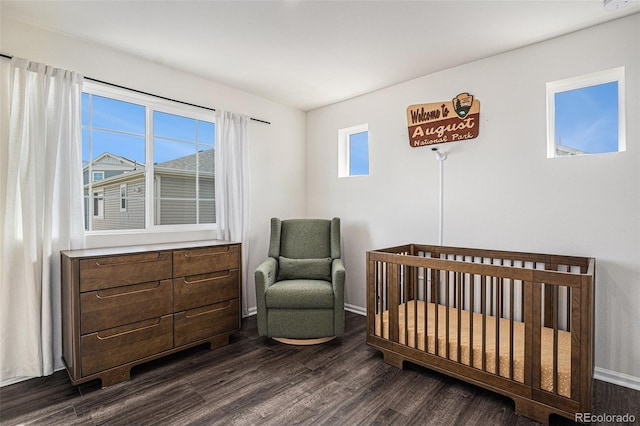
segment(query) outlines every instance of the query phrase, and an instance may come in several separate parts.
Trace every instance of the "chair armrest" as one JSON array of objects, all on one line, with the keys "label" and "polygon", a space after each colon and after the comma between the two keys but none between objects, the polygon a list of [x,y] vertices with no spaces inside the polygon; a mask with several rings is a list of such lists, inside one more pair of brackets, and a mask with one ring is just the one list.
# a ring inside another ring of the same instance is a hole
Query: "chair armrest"
[{"label": "chair armrest", "polygon": [[345,273],[345,267],[342,259],[334,259],[332,263],[332,283],[334,291],[334,332],[337,337],[343,336],[344,331],[344,305]]},{"label": "chair armrest", "polygon": [[342,259],[334,259],[332,263],[332,283],[334,288],[334,292],[341,292],[344,294],[345,272],[346,274],[344,263]]},{"label": "chair armrest", "polygon": [[276,259],[270,257],[261,263],[255,270],[255,286],[256,294],[257,316],[258,334],[261,336],[267,336],[267,321],[266,298],[265,292],[268,287],[275,283],[277,277],[278,267]]},{"label": "chair armrest", "polygon": [[271,285],[276,282],[278,265],[276,259],[269,257],[258,266],[255,271],[256,286],[261,285],[265,288],[262,289],[265,290]]}]

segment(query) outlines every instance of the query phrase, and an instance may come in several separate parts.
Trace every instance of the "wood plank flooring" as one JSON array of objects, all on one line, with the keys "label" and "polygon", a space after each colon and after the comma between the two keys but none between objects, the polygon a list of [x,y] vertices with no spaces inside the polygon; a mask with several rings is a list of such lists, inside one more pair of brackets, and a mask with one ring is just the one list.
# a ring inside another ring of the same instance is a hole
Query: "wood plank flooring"
[{"label": "wood plank flooring", "polygon": [[[65,371],[0,388],[0,425],[75,425],[278,425],[301,424],[354,425],[392,424],[399,425],[539,425],[534,421],[515,415],[512,400],[417,366],[405,363],[405,370],[399,370],[384,363],[381,354],[365,345],[365,317],[347,312],[345,337],[323,345],[300,347],[286,345],[257,336],[255,316],[243,320],[243,330],[233,337],[231,344],[213,351],[198,347],[133,368],[130,381],[102,389],[97,381],[73,387]],[[623,414],[629,412],[636,416],[636,422],[640,424],[640,392],[602,382],[596,380],[593,413]],[[552,417],[551,425],[574,424],[565,419]]]}]

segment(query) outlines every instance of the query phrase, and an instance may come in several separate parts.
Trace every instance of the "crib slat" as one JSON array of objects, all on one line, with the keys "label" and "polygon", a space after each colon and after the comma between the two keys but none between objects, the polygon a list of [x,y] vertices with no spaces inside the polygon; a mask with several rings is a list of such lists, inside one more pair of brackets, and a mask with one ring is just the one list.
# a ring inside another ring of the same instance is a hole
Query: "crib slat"
[{"label": "crib slat", "polygon": [[510,316],[510,341],[509,364],[509,378],[513,381],[514,369],[514,308],[514,298],[515,300],[514,291],[514,280],[510,280],[510,293],[509,297],[510,311],[509,318]]},{"label": "crib slat", "polygon": [[[495,316],[496,314],[494,300],[494,282],[493,277],[491,277],[490,282],[490,304],[489,311],[491,315]],[[491,264],[493,264],[493,257],[491,260]]]},{"label": "crib slat", "polygon": [[374,262],[370,261],[370,255],[368,251],[366,255],[367,278],[366,276],[367,296],[367,334],[375,334],[375,329],[377,309],[377,287],[375,284],[375,266]]},{"label": "crib slat", "polygon": [[[404,332],[404,341],[406,346],[409,346],[409,339],[408,341],[409,333],[408,313],[409,307],[409,296],[407,292],[408,288],[407,289],[408,284],[406,279],[399,282],[402,289],[401,299],[401,303],[404,302],[404,325],[405,323]],[[402,271],[406,271],[406,266],[399,265],[399,273]],[[403,278],[406,278],[406,274],[403,274]],[[400,276],[398,278],[400,281]]]},{"label": "crib slat", "polygon": [[495,367],[496,375],[500,375],[500,320],[502,316],[503,297],[502,278],[496,278],[496,305],[497,309],[495,321],[495,327],[496,331],[495,336],[496,353],[495,362]]},{"label": "crib slat", "polygon": [[453,299],[454,307],[458,308],[458,287],[457,287],[459,272],[454,272],[454,276],[453,295]]},{"label": "crib slat", "polygon": [[450,327],[450,315],[449,311],[450,303],[450,281],[449,274],[448,270],[445,274],[446,291],[445,300],[446,307],[445,314],[446,319],[445,324],[445,354],[447,359],[450,359],[450,351],[449,344],[450,338],[449,333]]},{"label": "crib slat", "polygon": [[399,272],[398,269],[398,265],[394,263],[389,263],[387,268],[388,280],[388,293],[389,315],[389,338],[392,342],[399,343],[399,323],[398,319],[399,303],[399,291],[400,291],[398,279]]},{"label": "crib slat", "polygon": [[404,270],[406,283],[407,299],[411,296],[414,297],[415,291],[415,287],[417,276],[414,272],[414,267],[410,266],[404,266],[403,268]]},{"label": "crib slat", "polygon": [[473,322],[475,309],[474,308],[475,297],[474,293],[475,287],[475,275],[471,274],[470,277],[469,302],[469,366],[474,367],[473,350],[474,344],[473,346],[474,327],[473,329],[474,321]]},{"label": "crib slat", "polygon": [[581,325],[581,305],[586,300],[581,300],[583,292],[581,288],[575,288],[571,290],[572,298],[572,307],[571,314],[572,318],[571,341],[571,398],[575,400],[580,400],[581,390],[580,386],[581,384],[580,376],[581,366]]},{"label": "crib slat", "polygon": [[486,372],[486,322],[487,300],[487,294],[486,290],[489,282],[489,276],[481,276],[481,302],[482,324],[482,370]]},{"label": "crib slat", "polygon": [[558,286],[553,286],[552,303],[553,333],[553,376],[552,393],[558,394],[558,328]]},{"label": "crib slat", "polygon": [[[385,296],[389,297],[388,296],[388,284],[386,278],[385,269],[386,271],[386,265],[381,262],[378,262],[379,275],[380,295],[380,324],[381,336],[384,336],[384,328],[383,313],[385,309]],[[387,328],[391,327],[391,318],[389,318]],[[387,330],[387,336],[390,336],[388,328]]]},{"label": "crib slat", "polygon": [[435,331],[434,350],[436,356],[440,356],[439,345],[439,311],[440,295],[439,297],[440,282],[439,278],[442,271],[437,270],[437,275],[438,285],[434,288],[436,301],[434,306],[435,310],[434,315],[434,327]]},{"label": "crib slat", "polygon": [[571,331],[571,287],[566,287],[566,329],[567,331]]},{"label": "crib slat", "polygon": [[[417,282],[414,282],[412,288],[413,286],[413,295],[412,295],[414,303],[414,347],[417,348],[419,347],[418,335],[419,337],[418,328],[418,289]],[[414,267],[409,267],[414,278],[417,280],[417,271]]]},{"label": "crib slat", "polygon": [[525,280],[520,280],[519,283],[520,295],[519,316],[519,321],[524,321],[524,311],[525,301],[524,286]]},{"label": "crib slat", "polygon": [[[374,292],[374,299],[376,314],[379,314],[380,332],[378,336],[383,337],[382,315],[383,311],[380,303],[381,295],[381,288],[380,275],[379,268],[380,270],[379,262],[370,262],[369,267],[373,269],[372,282],[369,284],[373,286]],[[376,325],[377,315],[375,320],[374,318],[374,331]]]},{"label": "crib slat", "polygon": [[464,288],[463,279],[464,275],[461,273],[457,273],[456,278],[457,300],[457,352],[456,350],[457,358],[457,362],[460,363],[461,361],[461,354],[462,350],[461,345],[461,339],[462,317],[462,308],[463,310],[462,301],[462,296],[464,292]]},{"label": "crib slat", "polygon": [[[552,315],[552,311],[546,308],[548,306],[552,303],[553,295],[553,287],[549,285],[546,285],[544,291],[544,305],[545,307],[544,314],[544,318],[543,327],[552,327],[553,316]],[[558,263],[547,263],[545,266],[545,270],[558,271]]]},{"label": "crib slat", "polygon": [[533,282],[532,309],[532,326],[533,330],[531,342],[532,341],[531,351],[532,355],[531,363],[532,377],[532,385],[533,389],[541,389],[541,332],[542,310],[542,284],[537,282]]},{"label": "crib slat", "polygon": [[429,300],[427,297],[427,273],[431,271],[428,271],[426,267],[423,271],[423,278],[424,308],[423,314],[424,322],[423,327],[424,333],[424,352],[428,352],[429,348],[428,333],[428,312]]},{"label": "crib slat", "polygon": [[[440,299],[439,301],[438,298],[433,295],[438,293],[436,291],[440,284],[440,271],[433,268],[431,268],[431,302],[436,303],[440,303]],[[431,252],[430,254],[431,258],[436,258],[437,256],[436,252]]]},{"label": "crib slat", "polygon": [[[532,299],[533,291],[533,286],[532,282],[523,282],[523,292],[524,301],[523,305],[524,309],[525,335],[525,340],[524,355],[525,357],[524,366],[532,366],[532,352],[533,322],[534,308],[533,310],[534,303]],[[531,368],[524,368],[524,381],[525,385],[531,386],[532,380],[532,372]]]}]

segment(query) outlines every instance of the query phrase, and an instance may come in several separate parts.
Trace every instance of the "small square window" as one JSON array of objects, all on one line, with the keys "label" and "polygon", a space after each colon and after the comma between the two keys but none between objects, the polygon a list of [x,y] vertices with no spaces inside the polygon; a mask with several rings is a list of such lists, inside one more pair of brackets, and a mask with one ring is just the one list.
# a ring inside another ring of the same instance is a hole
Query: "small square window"
[{"label": "small square window", "polygon": [[338,143],[339,149],[338,162],[338,173],[339,177],[361,176],[369,175],[369,158],[368,135],[368,125],[365,124],[339,130],[338,135]]},{"label": "small square window", "polygon": [[93,171],[93,176],[92,180],[93,182],[97,182],[103,180],[104,178],[104,171]]},{"label": "small square window", "polygon": [[548,125],[547,158],[617,152],[625,151],[624,70],[623,67],[596,73],[547,83],[547,119]]}]

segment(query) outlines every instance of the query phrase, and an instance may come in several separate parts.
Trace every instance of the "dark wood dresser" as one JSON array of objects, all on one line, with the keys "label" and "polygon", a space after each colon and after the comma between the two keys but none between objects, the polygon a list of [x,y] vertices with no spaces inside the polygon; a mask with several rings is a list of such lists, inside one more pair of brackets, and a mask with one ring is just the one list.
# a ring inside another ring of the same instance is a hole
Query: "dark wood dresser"
[{"label": "dark wood dresser", "polygon": [[239,330],[241,325],[241,244],[217,241],[198,241],[196,242],[62,251],[61,255],[62,269],[62,329],[63,359],[73,385],[100,378],[104,387],[129,379],[132,366],[196,345],[209,343],[211,349],[228,344],[230,335]]}]

